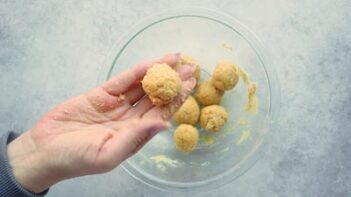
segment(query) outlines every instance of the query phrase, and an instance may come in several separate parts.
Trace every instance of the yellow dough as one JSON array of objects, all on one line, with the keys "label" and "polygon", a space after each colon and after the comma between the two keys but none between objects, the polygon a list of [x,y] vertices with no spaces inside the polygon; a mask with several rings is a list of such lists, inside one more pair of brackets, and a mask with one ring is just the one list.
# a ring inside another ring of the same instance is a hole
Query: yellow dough
[{"label": "yellow dough", "polygon": [[174,133],[174,139],[176,146],[177,149],[183,152],[190,152],[194,150],[198,143],[199,137],[199,133],[197,129],[191,125],[186,124],[182,124],[178,126]]},{"label": "yellow dough", "polygon": [[206,130],[209,131],[218,131],[224,126],[227,121],[228,117],[228,114],[224,107],[217,105],[213,105],[205,107],[201,110],[200,121],[200,126]]},{"label": "yellow dough", "polygon": [[197,82],[198,83],[200,79],[200,64],[192,57],[188,55],[182,54],[180,59],[177,65],[178,66],[189,64],[192,64],[196,66],[196,69],[194,73],[194,76]]},{"label": "yellow dough", "polygon": [[194,125],[197,123],[200,113],[200,109],[198,104],[194,97],[190,96],[187,99],[176,113],[175,113],[174,117],[177,123],[180,124],[184,123],[185,124],[189,124]]},{"label": "yellow dough", "polygon": [[248,93],[248,101],[245,108],[245,111],[251,114],[255,114],[257,113],[258,103],[256,93],[257,86],[256,83],[251,83],[249,84]]},{"label": "yellow dough", "polygon": [[181,80],[177,72],[172,69],[169,65],[165,64],[160,64],[158,63],[149,68],[147,72],[142,81],[142,86],[144,90],[149,97],[153,104],[160,106],[172,102],[173,98],[177,95],[181,88]]},{"label": "yellow dough", "polygon": [[230,61],[228,60],[223,60],[219,62],[213,72],[212,78],[214,86],[218,89],[223,90],[223,91],[232,89],[238,83],[239,79],[239,75],[237,66]]},{"label": "yellow dough", "polygon": [[199,85],[196,91],[196,97],[199,102],[203,105],[207,106],[208,105],[219,104],[224,93],[224,91],[217,89],[213,84],[211,78],[210,80],[204,81],[201,83]]}]

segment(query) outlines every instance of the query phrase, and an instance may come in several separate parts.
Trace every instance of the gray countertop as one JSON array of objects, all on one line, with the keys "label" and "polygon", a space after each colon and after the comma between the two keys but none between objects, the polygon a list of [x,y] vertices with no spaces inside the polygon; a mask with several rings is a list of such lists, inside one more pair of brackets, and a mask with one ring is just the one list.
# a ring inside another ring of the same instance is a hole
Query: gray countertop
[{"label": "gray countertop", "polygon": [[[235,17],[255,32],[264,42],[274,61],[281,83],[281,109],[279,127],[271,138],[264,157],[244,175],[230,184],[206,194],[197,194],[193,196],[327,196],[351,196],[351,46],[351,2],[347,0],[326,1],[316,0],[297,0],[293,1],[271,0],[226,1],[224,0],[210,1],[179,0],[175,1],[119,1],[115,0],[101,1],[60,1],[50,0],[40,1],[0,0],[0,125],[3,133],[9,130],[24,131],[28,129],[50,108],[70,97],[87,90],[96,84],[97,75],[107,52],[118,39],[131,25],[163,9],[194,5],[219,10]],[[135,180],[119,167],[108,174],[84,177],[60,183],[52,187],[48,196],[52,197],[65,196],[178,196],[153,189]]]}]

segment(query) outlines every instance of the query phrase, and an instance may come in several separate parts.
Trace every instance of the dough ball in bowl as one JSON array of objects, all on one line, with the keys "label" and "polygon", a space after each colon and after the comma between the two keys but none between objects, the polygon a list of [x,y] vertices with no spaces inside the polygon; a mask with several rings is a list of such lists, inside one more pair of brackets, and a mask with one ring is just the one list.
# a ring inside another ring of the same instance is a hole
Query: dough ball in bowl
[{"label": "dough ball in bowl", "polygon": [[142,86],[144,90],[149,97],[153,104],[158,106],[168,104],[172,102],[173,98],[177,95],[181,88],[181,80],[177,72],[172,69],[169,65],[157,63],[150,68],[148,70],[142,81]]},{"label": "dough ball in bowl", "polygon": [[228,114],[225,108],[221,106],[217,105],[212,105],[204,107],[201,111],[200,120],[200,126],[206,130],[209,131],[214,131],[214,132],[218,131],[224,126],[227,121],[228,117]]},{"label": "dough ball in bowl", "polygon": [[213,72],[212,77],[213,85],[218,89],[223,90],[221,91],[229,90],[235,87],[235,86],[238,82],[239,79],[238,70],[237,66],[235,64],[228,60],[223,60],[218,63]]},{"label": "dough ball in bowl", "polygon": [[191,125],[186,124],[182,124],[178,126],[174,133],[174,139],[176,146],[177,149],[183,152],[189,152],[193,151],[196,147],[198,143],[199,137],[199,133],[197,129]]},{"label": "dough ball in bowl", "polygon": [[212,80],[211,79],[201,82],[197,88],[196,93],[196,98],[201,104],[206,106],[208,105],[219,104],[224,93],[224,91],[217,89],[213,84]]},{"label": "dough ball in bowl", "polygon": [[174,117],[177,123],[180,124],[185,123],[183,124],[188,124],[195,125],[197,122],[199,118],[200,112],[200,108],[197,102],[194,97],[190,96],[187,99],[180,108],[175,114]]}]

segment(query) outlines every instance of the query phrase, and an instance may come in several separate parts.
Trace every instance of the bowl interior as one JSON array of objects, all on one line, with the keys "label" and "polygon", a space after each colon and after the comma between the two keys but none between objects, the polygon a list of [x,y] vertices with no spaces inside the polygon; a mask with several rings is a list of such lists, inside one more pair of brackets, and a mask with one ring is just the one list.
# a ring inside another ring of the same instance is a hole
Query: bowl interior
[{"label": "bowl interior", "polygon": [[220,181],[224,177],[234,177],[248,167],[249,161],[261,147],[264,138],[269,128],[271,100],[269,77],[260,53],[251,45],[255,40],[250,40],[239,31],[234,24],[229,24],[211,16],[196,15],[179,15],[159,19],[151,22],[141,28],[121,45],[108,74],[107,79],[128,68],[141,60],[150,59],[157,59],[167,52],[181,52],[192,56],[201,64],[201,80],[207,79],[218,61],[222,59],[229,59],[249,73],[251,80],[257,83],[258,111],[257,115],[250,115],[244,110],[247,99],[247,88],[241,79],[237,86],[232,90],[225,93],[221,103],[229,112],[229,121],[219,133],[206,132],[198,126],[201,136],[198,146],[194,152],[187,154],[177,151],[173,139],[174,126],[168,130],[157,135],[140,151],[134,156],[127,160],[123,165],[135,177],[154,186],[179,188],[200,186]]}]

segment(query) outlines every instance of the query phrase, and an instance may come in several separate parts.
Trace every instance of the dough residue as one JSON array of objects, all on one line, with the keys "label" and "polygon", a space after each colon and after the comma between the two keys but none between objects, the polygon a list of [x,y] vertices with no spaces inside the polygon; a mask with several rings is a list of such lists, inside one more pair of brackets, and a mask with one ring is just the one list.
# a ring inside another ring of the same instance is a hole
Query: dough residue
[{"label": "dough residue", "polygon": [[127,97],[123,94],[119,94],[121,95],[117,96],[117,101],[120,102],[124,101],[126,98]]},{"label": "dough residue", "polygon": [[238,121],[239,125],[242,126],[246,125],[247,123],[247,121],[242,117],[240,117]]},{"label": "dough residue", "polygon": [[258,105],[256,93],[256,83],[250,83],[248,91],[248,101],[245,108],[245,111],[251,114],[256,114],[257,112]]},{"label": "dough residue", "polygon": [[245,107],[245,111],[253,115],[257,113],[258,105],[258,100],[256,94],[257,84],[254,82],[250,81],[248,73],[242,68],[240,68],[238,69],[239,73],[240,78],[241,77],[245,84],[248,88],[248,101]]},{"label": "dough residue", "polygon": [[220,151],[223,152],[229,151],[229,147],[227,147],[223,149]]},{"label": "dough residue", "polygon": [[250,83],[249,76],[247,72],[242,68],[238,68],[238,72],[240,77],[241,77],[245,84],[246,85],[248,86]]},{"label": "dough residue", "polygon": [[239,140],[238,139],[237,144],[240,144],[245,141],[250,137],[251,133],[249,130],[245,130],[241,132]]},{"label": "dough residue", "polygon": [[214,143],[214,141],[215,141],[213,137],[207,135],[206,134],[203,138],[206,145],[210,145]]},{"label": "dough residue", "polygon": [[179,162],[176,160],[174,160],[170,158],[165,155],[155,155],[157,156],[153,156],[149,158],[157,163],[162,163],[170,165],[178,164]]},{"label": "dough residue", "polygon": [[233,51],[233,47],[228,44],[224,43],[223,42],[222,47],[230,51]]}]

